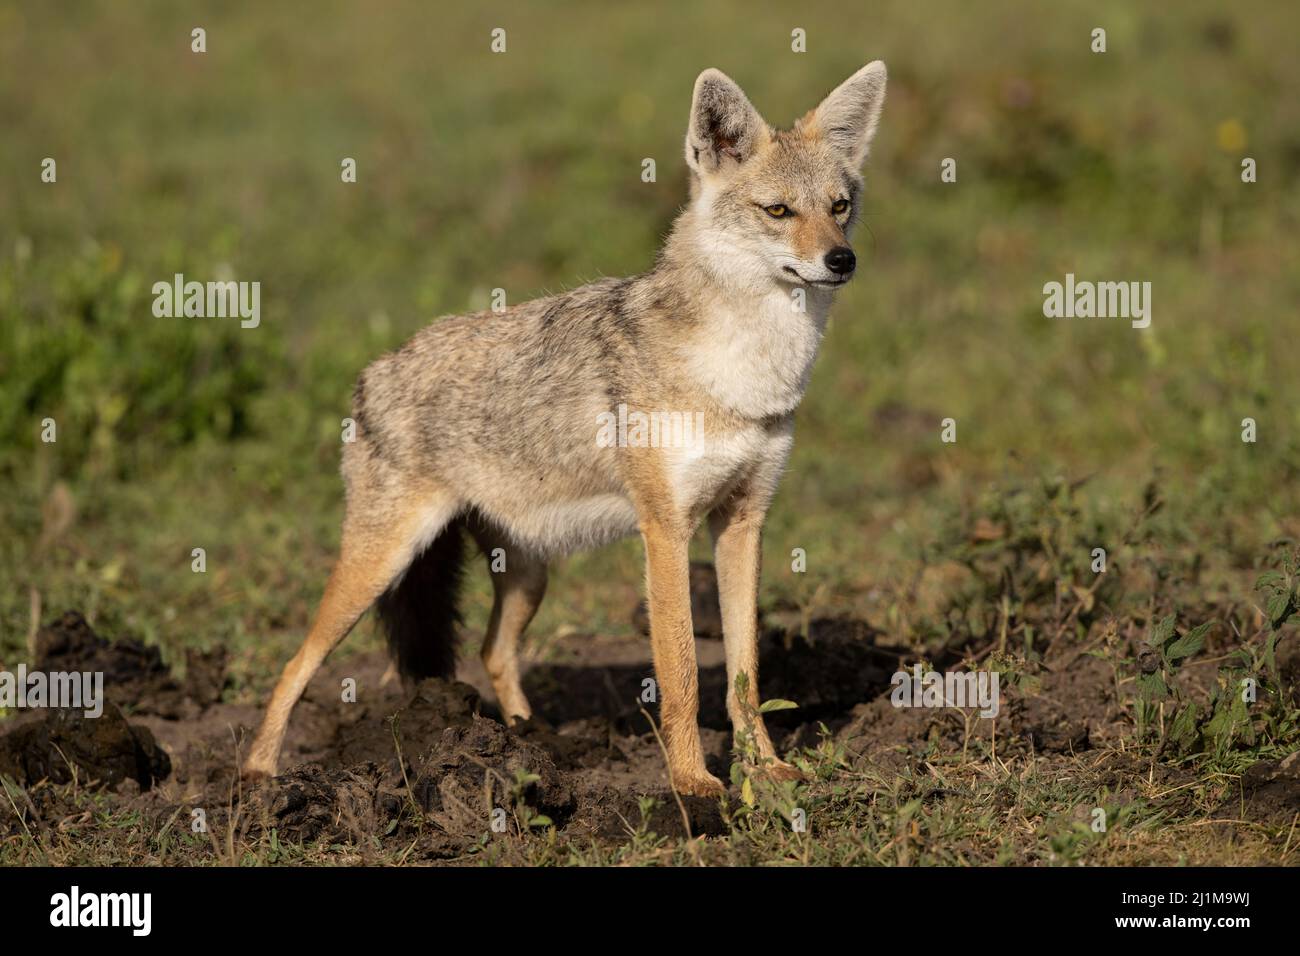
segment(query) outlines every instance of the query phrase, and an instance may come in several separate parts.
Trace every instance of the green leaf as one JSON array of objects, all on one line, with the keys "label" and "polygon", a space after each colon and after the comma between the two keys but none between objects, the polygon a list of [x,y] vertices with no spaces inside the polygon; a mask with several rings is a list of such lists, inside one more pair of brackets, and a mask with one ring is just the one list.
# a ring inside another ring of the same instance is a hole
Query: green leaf
[{"label": "green leaf", "polygon": [[1217,753],[1222,754],[1232,747],[1238,736],[1238,728],[1242,728],[1245,732],[1242,736],[1249,738],[1254,736],[1249,726],[1250,719],[1248,709],[1240,694],[1233,689],[1229,689],[1216,700],[1214,713],[1205,727],[1205,734],[1213,743]]},{"label": "green leaf", "polygon": [[530,827],[537,827],[552,826],[553,822],[550,818],[544,815],[538,815],[531,818],[529,822]]},{"label": "green leaf", "polygon": [[1195,702],[1190,702],[1179,710],[1169,727],[1168,736],[1170,744],[1174,746],[1179,754],[1187,752],[1197,740],[1197,708]]},{"label": "green leaf", "polygon": [[798,708],[798,704],[792,701],[783,699],[772,699],[762,703],[760,707],[760,713],[767,713],[771,712]]},{"label": "green leaf", "polygon": [[1154,673],[1139,675],[1135,682],[1139,697],[1147,701],[1162,699],[1168,695],[1168,689],[1163,676],[1159,671]]},{"label": "green leaf", "polygon": [[1269,598],[1266,604],[1266,613],[1273,627],[1278,628],[1289,617],[1292,610],[1291,601],[1291,595],[1286,591],[1276,591]]},{"label": "green leaf", "polygon": [[1255,584],[1255,590],[1260,590],[1281,588],[1285,586],[1285,578],[1283,574],[1275,570],[1270,570],[1260,575]]},{"label": "green leaf", "polygon": [[1174,633],[1175,619],[1175,615],[1171,614],[1156,624],[1152,629],[1150,634],[1147,639],[1147,643],[1151,646],[1162,646]]},{"label": "green leaf", "polygon": [[1278,670],[1276,660],[1276,645],[1280,635],[1277,631],[1274,631],[1265,642],[1261,657],[1271,676],[1276,680],[1278,675]]},{"label": "green leaf", "polygon": [[1166,653],[1169,660],[1174,661],[1191,656],[1200,651],[1204,644],[1205,638],[1213,622],[1206,622],[1189,631],[1181,637],[1176,640],[1167,648]]}]

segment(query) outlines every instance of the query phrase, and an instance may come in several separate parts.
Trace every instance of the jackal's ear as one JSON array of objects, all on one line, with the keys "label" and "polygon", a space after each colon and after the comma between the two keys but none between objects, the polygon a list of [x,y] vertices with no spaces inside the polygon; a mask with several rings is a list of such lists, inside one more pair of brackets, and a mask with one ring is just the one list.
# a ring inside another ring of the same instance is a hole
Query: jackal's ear
[{"label": "jackal's ear", "polygon": [[865,161],[875,134],[885,97],[886,85],[886,66],[879,60],[869,63],[846,80],[824,99],[809,117],[819,134],[848,157],[855,167],[860,167]]},{"label": "jackal's ear", "polygon": [[691,169],[698,173],[711,173],[743,162],[750,157],[767,133],[767,125],[738,85],[719,70],[707,69],[696,79],[685,147],[686,160]]}]

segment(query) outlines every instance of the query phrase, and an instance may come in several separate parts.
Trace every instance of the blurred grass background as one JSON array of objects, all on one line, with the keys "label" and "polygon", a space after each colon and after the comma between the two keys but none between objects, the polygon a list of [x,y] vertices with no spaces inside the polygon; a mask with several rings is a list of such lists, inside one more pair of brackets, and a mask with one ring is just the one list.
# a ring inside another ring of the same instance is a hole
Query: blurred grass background
[{"label": "blurred grass background", "polygon": [[[799,423],[796,449],[767,531],[763,602],[858,613],[892,627],[915,578],[963,534],[983,505],[1028,481],[1090,478],[1076,495],[1091,525],[1122,534],[1155,482],[1165,502],[1152,554],[1194,551],[1209,591],[1256,564],[1269,541],[1298,532],[1300,227],[1300,67],[1294,48],[1300,16],[1295,4],[937,3],[759,5],[713,0],[706,4],[492,3],[0,3],[0,662],[22,656],[35,593],[46,615],[81,607],[107,631],[134,631],[168,650],[229,642],[236,676],[263,689],[302,637],[338,543],[340,426],[358,370],[438,315],[479,307],[498,285],[514,303],[602,276],[644,271],[687,193],[680,151],[693,79],[708,65],[732,74],[771,123],[786,126],[865,61],[886,60],[891,82],[855,244],[864,268],[840,301]],[[624,631],[640,586],[640,544],[632,540],[565,564],[534,628]],[[262,325],[244,331],[234,319],[154,319],[150,286],[175,274],[262,282]],[[1041,286],[1070,272],[1081,279],[1151,281],[1154,321],[1142,332],[1122,320],[1046,320]],[[484,620],[489,584],[475,574],[470,623]],[[940,183],[942,158],[958,159],[958,183]],[[358,183],[340,183],[341,158],[357,159]],[[1242,157],[1258,160],[1258,183],[1240,182]],[[808,574],[790,573],[793,547],[808,551]],[[942,418],[958,420],[957,444],[940,443]],[[192,27],[207,29],[207,54],[190,52]],[[507,29],[507,53],[489,52],[492,28]],[[39,181],[44,157],[57,159],[58,183]],[[1257,444],[1240,441],[1245,416],[1260,423]],[[39,441],[44,417],[58,421],[58,443]],[[1090,31],[1107,29],[1108,52],[1090,52]],[[193,547],[207,549],[207,574],[191,573]],[[657,160],[658,183],[640,181],[642,158]],[[807,30],[807,53],[790,52],[793,28]],[[375,645],[365,625],[346,651]]]}]

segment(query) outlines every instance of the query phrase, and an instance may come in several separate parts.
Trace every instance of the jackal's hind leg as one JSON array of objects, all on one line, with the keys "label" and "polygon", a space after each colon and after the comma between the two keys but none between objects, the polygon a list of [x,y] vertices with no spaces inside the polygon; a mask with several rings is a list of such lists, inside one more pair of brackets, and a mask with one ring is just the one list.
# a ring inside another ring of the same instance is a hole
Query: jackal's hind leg
[{"label": "jackal's hind leg", "polygon": [[357,621],[409,563],[418,548],[441,529],[457,512],[457,504],[449,494],[422,495],[419,507],[406,506],[400,511],[387,510],[357,494],[350,502],[344,525],[339,557],[331,573],[311,629],[301,647],[285,667],[271,697],[264,720],[242,768],[246,777],[275,775],[283,739],[293,707],[330,651],[349,633]]},{"label": "jackal's hind leg", "polygon": [[518,642],[543,600],[547,585],[547,568],[544,561],[508,544],[504,538],[486,530],[471,530],[487,558],[494,589],[494,601],[481,652],[482,661],[492,683],[503,716],[509,724],[531,718],[531,709],[522,689],[518,661]]}]

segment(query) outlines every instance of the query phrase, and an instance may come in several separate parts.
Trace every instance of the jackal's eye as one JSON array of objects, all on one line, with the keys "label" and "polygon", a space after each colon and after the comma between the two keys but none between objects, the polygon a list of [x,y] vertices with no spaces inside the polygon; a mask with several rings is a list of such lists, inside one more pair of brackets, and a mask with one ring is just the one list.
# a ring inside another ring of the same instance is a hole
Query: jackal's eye
[{"label": "jackal's eye", "polygon": [[774,218],[782,218],[792,214],[787,206],[783,204],[773,204],[763,207],[766,213]]},{"label": "jackal's eye", "polygon": [[850,207],[850,202],[846,199],[840,199],[833,202],[832,209],[833,214],[837,216],[846,213]]}]

